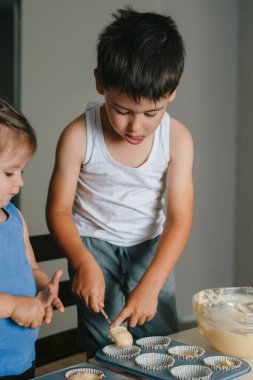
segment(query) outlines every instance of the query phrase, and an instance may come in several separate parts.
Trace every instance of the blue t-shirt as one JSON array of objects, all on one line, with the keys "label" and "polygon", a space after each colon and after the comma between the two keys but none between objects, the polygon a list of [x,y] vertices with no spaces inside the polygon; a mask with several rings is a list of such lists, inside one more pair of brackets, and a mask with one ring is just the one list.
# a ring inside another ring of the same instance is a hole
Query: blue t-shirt
[{"label": "blue t-shirt", "polygon": [[[35,296],[37,290],[31,266],[26,256],[26,251],[23,234],[23,225],[22,220],[17,210],[13,204],[9,203],[4,209],[8,215],[8,219],[4,222],[0,223],[0,292],[20,296]],[[10,318],[0,318],[0,376],[16,375],[24,372],[32,366],[32,362],[35,358],[35,342],[37,338],[39,329],[31,330],[28,328],[22,327],[13,322]]]}]

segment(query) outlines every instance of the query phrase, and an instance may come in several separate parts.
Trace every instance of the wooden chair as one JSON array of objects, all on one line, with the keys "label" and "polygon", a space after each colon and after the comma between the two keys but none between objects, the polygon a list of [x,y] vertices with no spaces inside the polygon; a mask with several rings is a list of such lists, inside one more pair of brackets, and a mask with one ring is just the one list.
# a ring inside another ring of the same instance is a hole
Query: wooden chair
[{"label": "wooden chair", "polygon": [[[36,367],[44,365],[63,358],[83,352],[83,350],[76,344],[76,336],[77,328],[73,328],[49,336],[38,339],[36,343]],[[64,257],[61,252],[61,251],[49,234],[43,234],[45,235],[30,236],[30,240],[34,251],[37,262],[50,261]],[[59,295],[65,307],[66,308],[75,304],[75,299],[71,289],[70,280],[60,281],[59,291]]]}]

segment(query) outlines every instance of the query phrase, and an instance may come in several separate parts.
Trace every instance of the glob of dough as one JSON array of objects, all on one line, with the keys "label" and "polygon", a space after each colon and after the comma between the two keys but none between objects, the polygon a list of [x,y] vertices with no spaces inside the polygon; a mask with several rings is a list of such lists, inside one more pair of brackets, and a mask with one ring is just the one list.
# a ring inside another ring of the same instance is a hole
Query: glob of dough
[{"label": "glob of dough", "polygon": [[109,331],[109,335],[114,342],[117,347],[127,348],[131,347],[133,343],[133,339],[132,336],[125,326],[117,326],[116,327],[110,328]]}]

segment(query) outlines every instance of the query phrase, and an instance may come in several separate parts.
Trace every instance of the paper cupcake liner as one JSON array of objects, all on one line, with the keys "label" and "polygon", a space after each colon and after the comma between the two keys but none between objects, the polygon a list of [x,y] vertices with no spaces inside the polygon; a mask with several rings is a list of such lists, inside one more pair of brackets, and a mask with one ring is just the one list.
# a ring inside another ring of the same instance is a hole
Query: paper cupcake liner
[{"label": "paper cupcake liner", "polygon": [[241,360],[238,359],[230,356],[210,356],[203,359],[203,363],[209,367],[215,370],[225,371],[229,371],[239,369],[242,364]]},{"label": "paper cupcake liner", "polygon": [[82,373],[93,374],[97,376],[97,379],[104,379],[105,377],[105,376],[104,372],[101,371],[94,368],[86,367],[80,367],[78,368],[74,368],[70,370],[67,371],[64,376],[65,376],[66,379],[69,380],[71,379],[71,375],[78,374],[78,373]]},{"label": "paper cupcake liner", "polygon": [[127,358],[131,358],[136,356],[140,354],[141,351],[139,347],[132,345],[132,346],[128,348],[124,348],[118,347],[114,345],[106,345],[102,350],[104,354],[104,355],[108,356],[112,358],[120,359]]},{"label": "paper cupcake liner", "polygon": [[146,349],[155,350],[167,348],[170,344],[172,339],[167,336],[153,336],[151,337],[147,337],[139,339],[135,343],[143,349]]},{"label": "paper cupcake liner", "polygon": [[196,365],[181,365],[183,366],[178,366],[171,369],[170,372],[172,376],[176,379],[181,380],[197,380],[195,379],[202,380],[208,380],[212,377],[212,372],[210,368],[204,366]]},{"label": "paper cupcake liner", "polygon": [[182,346],[175,346],[168,349],[168,353],[172,355],[185,360],[189,359],[197,359],[204,355],[205,351],[202,347],[196,346],[180,345]]},{"label": "paper cupcake liner", "polygon": [[145,353],[140,355],[135,358],[135,362],[139,367],[140,365],[143,369],[152,370],[159,370],[166,369],[172,366],[175,362],[174,358],[166,354],[154,353]]}]

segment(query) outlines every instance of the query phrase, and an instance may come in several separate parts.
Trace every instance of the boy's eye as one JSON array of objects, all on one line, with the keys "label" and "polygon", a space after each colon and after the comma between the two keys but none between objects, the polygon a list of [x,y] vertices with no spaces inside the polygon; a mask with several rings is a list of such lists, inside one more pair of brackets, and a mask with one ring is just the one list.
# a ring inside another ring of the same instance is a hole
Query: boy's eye
[{"label": "boy's eye", "polygon": [[116,112],[121,115],[126,115],[130,113],[127,111],[123,111],[116,109]]},{"label": "boy's eye", "polygon": [[14,173],[6,172],[5,171],[5,175],[8,177],[10,177],[14,175]]},{"label": "boy's eye", "polygon": [[156,113],[153,114],[145,113],[145,116],[150,117],[155,117],[156,115]]}]

